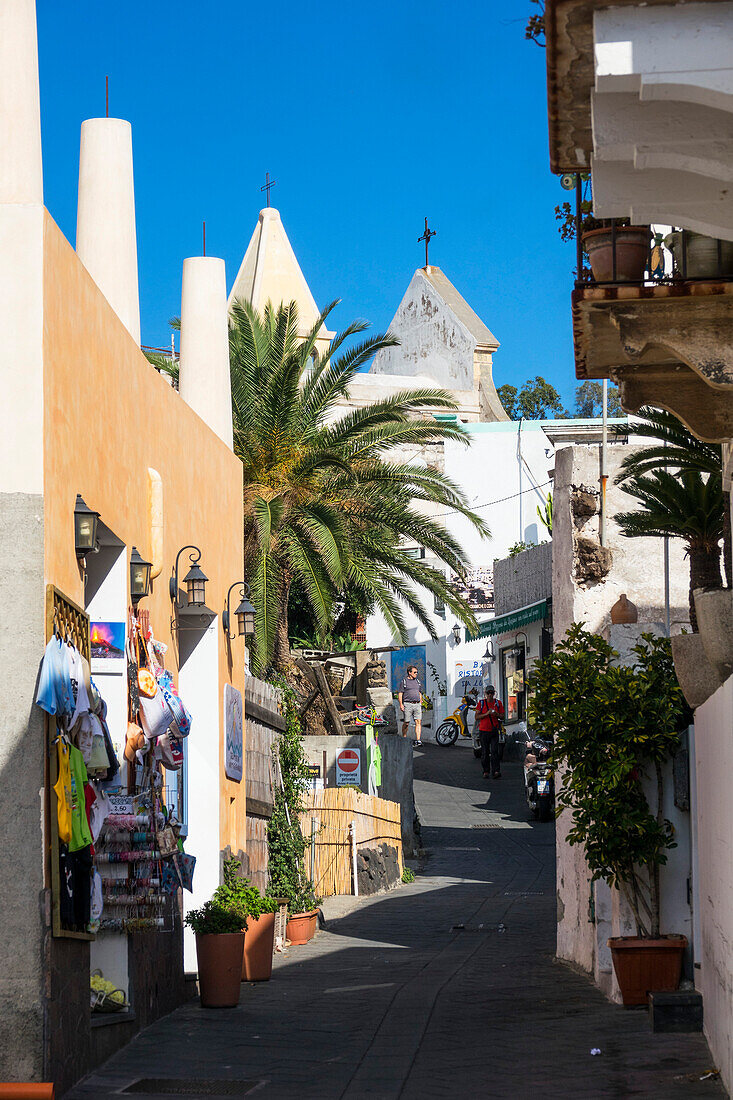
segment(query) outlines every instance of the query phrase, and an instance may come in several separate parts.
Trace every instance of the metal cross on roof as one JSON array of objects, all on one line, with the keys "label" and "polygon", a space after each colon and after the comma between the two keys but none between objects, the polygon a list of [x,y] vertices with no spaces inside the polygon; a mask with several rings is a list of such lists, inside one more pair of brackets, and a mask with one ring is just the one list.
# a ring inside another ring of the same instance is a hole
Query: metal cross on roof
[{"label": "metal cross on roof", "polygon": [[425,227],[423,235],[418,238],[418,243],[425,241],[425,267],[429,267],[428,252],[429,243],[432,237],[436,235],[437,231],[428,229],[428,220],[425,216]]},{"label": "metal cross on roof", "polygon": [[260,188],[261,192],[267,191],[267,207],[270,207],[270,194],[271,188],[276,185],[276,181],[270,180],[269,173],[270,172],[266,172],[266,180],[264,185]]}]

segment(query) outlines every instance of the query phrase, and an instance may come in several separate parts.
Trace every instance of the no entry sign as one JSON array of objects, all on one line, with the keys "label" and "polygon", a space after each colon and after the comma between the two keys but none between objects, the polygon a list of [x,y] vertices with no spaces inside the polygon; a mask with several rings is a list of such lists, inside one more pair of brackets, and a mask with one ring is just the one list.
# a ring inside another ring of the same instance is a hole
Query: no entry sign
[{"label": "no entry sign", "polygon": [[336,786],[361,786],[361,754],[359,749],[347,749],[340,750],[336,758]]}]

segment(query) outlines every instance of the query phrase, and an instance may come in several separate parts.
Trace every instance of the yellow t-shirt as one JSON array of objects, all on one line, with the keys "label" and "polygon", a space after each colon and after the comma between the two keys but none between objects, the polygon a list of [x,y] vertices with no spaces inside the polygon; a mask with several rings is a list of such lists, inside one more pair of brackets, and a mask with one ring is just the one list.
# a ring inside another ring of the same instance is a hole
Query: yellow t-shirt
[{"label": "yellow t-shirt", "polygon": [[71,838],[72,806],[72,796],[70,762],[70,746],[60,738],[57,742],[58,778],[53,788],[57,799],[57,816],[59,839],[68,845]]}]

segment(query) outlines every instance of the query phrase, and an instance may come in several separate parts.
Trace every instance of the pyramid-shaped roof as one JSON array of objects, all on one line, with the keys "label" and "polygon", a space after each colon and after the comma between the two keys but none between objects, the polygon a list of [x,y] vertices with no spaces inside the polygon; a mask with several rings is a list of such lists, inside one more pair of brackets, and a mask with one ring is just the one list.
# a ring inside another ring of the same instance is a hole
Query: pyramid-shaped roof
[{"label": "pyramid-shaped roof", "polygon": [[[275,306],[293,301],[297,302],[300,335],[305,336],[317,321],[320,313],[294,252],[277,209],[268,207],[260,211],[259,218],[229,296],[229,308],[235,300],[247,300],[261,312],[269,301]],[[322,327],[319,339],[330,340],[334,334]]]},{"label": "pyramid-shaped roof", "polygon": [[431,265],[420,269],[422,273],[438,292],[443,300],[457,318],[468,330],[476,342],[477,346],[493,352],[498,349],[500,343],[439,267]]}]

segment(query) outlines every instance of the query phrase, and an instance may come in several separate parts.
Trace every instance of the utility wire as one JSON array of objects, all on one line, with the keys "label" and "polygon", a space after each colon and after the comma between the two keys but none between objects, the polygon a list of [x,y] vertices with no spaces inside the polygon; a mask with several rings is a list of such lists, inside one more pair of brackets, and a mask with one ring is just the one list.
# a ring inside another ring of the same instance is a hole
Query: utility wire
[{"label": "utility wire", "polygon": [[[515,499],[522,495],[544,488],[553,484],[552,478],[544,483],[533,485],[514,494],[493,501],[471,506],[468,509],[474,511],[480,509],[492,507],[510,500]],[[434,519],[439,518],[456,513],[463,514],[460,509],[449,509],[449,510],[430,517]]]}]

